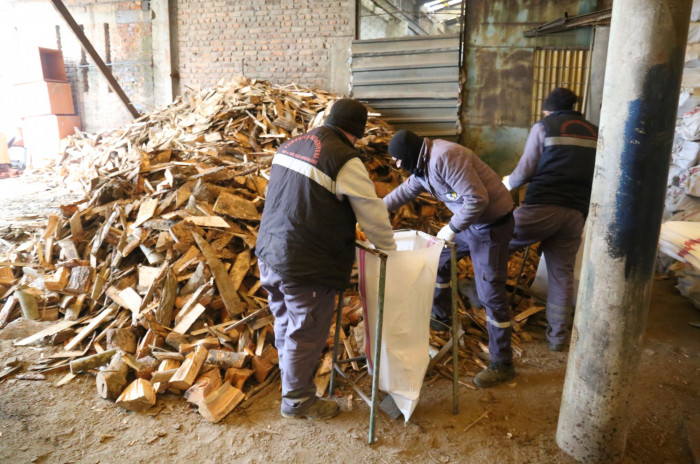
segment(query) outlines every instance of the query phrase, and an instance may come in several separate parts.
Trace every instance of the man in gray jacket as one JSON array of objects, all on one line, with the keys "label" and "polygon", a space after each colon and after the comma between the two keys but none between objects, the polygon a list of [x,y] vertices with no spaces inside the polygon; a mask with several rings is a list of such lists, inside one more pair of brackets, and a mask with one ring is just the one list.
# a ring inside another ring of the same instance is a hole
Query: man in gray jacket
[{"label": "man in gray jacket", "polygon": [[[498,175],[470,150],[458,144],[438,139],[433,141],[403,129],[393,136],[388,151],[399,167],[413,174],[383,200],[391,212],[424,192],[428,192],[443,202],[454,213],[450,221],[437,235],[438,238],[455,242],[458,260],[470,253],[473,264],[478,295],[486,309],[489,340],[490,366],[475,376],[474,383],[481,388],[487,388],[511,379],[515,376],[511,345],[511,317],[505,285],[507,276],[508,246],[514,227],[512,198]],[[450,252],[446,248],[441,255],[433,306],[431,326],[443,330],[451,323]]]}]

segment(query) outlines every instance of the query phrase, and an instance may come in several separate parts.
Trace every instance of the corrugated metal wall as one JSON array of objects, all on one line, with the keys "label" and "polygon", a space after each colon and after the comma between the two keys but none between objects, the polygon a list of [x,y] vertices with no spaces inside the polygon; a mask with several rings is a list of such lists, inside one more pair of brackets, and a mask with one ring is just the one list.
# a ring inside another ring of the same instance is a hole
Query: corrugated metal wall
[{"label": "corrugated metal wall", "polygon": [[533,98],[532,103],[531,122],[533,123],[541,119],[542,103],[550,91],[557,87],[569,88],[579,96],[579,101],[575,107],[579,111],[585,115],[588,100],[590,67],[590,49],[574,48],[537,48],[534,54]]},{"label": "corrugated metal wall", "polygon": [[389,39],[354,41],[352,46],[351,85],[351,97],[365,102],[382,114],[384,119],[398,129],[408,129],[425,136],[455,139],[460,134],[458,115],[460,93],[459,80],[459,35],[444,35]]}]

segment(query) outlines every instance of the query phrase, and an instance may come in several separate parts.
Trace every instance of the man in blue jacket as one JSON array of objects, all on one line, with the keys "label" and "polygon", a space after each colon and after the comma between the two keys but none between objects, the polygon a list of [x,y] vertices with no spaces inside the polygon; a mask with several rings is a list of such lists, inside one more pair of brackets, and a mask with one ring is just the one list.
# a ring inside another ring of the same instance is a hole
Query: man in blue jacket
[{"label": "man in blue jacket", "polygon": [[367,117],[367,108],[356,100],[342,99],[334,103],[323,125],[284,143],[275,154],[256,246],[262,286],[268,293],[269,306],[275,318],[275,343],[278,350],[282,389],[281,415],[288,418],[326,419],[336,415],[339,409],[335,402],[318,400],[315,395],[314,375],[331,326],[335,299],[338,292],[348,286],[355,255],[355,237],[356,223],[360,224],[368,239],[379,249],[394,250],[396,246],[386,207],[376,194],[374,185],[353,144],[363,136]]},{"label": "man in blue jacket", "polygon": [[514,251],[540,241],[548,273],[548,292],[546,310],[548,325],[546,334],[551,351],[563,351],[568,343],[574,314],[573,297],[575,257],[581,243],[583,229],[589,206],[596,154],[598,128],[573,109],[577,99],[576,94],[567,88],[556,88],[548,95],[543,104],[544,118],[532,127],[522,156],[517,167],[506,179],[511,189],[528,184],[523,204],[516,209],[514,214],[516,225],[510,249]]},{"label": "man in blue jacket", "polygon": [[[475,376],[474,383],[481,388],[487,388],[511,379],[515,376],[511,345],[511,317],[505,285],[507,276],[508,246],[513,230],[513,203],[510,195],[497,174],[469,149],[454,143],[438,139],[433,141],[420,137],[411,131],[401,130],[396,133],[389,144],[389,152],[399,167],[413,174],[383,200],[389,210],[394,210],[426,191],[443,202],[453,213],[451,220],[438,234],[438,238],[455,242],[458,260],[470,253],[473,264],[478,295],[486,309],[489,340],[490,366]],[[445,331],[451,322],[450,251],[445,249],[441,255],[433,306],[431,327]]]}]

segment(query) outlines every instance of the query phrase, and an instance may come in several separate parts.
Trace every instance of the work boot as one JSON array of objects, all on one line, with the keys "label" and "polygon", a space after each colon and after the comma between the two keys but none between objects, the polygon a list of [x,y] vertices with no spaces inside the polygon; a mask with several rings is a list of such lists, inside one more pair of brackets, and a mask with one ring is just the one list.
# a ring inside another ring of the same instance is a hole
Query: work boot
[{"label": "work boot", "polygon": [[319,399],[315,397],[307,401],[313,401],[312,405],[308,407],[304,404],[301,405],[297,408],[304,409],[298,412],[292,410],[296,408],[290,408],[285,410],[284,405],[281,409],[281,415],[286,418],[305,418],[311,420],[322,420],[329,419],[337,415],[340,411],[339,407],[335,401]]},{"label": "work boot", "polygon": [[496,362],[492,362],[487,369],[485,369],[478,373],[474,378],[474,384],[480,388],[489,388],[510,380],[514,378],[515,374],[513,363]]}]

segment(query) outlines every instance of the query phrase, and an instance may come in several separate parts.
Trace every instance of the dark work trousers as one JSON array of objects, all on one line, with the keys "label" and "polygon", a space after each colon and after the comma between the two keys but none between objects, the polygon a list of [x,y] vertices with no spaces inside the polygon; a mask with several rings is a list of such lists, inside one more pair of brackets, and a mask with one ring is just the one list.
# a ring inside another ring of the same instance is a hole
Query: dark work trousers
[{"label": "dark work trousers", "polygon": [[268,300],[271,311],[275,318],[274,329],[276,347],[278,351],[282,390],[282,410],[290,412],[301,412],[315,402],[316,389],[313,380],[320,358],[321,353],[326,343],[333,317],[335,298],[338,291],[321,285],[286,281],[263,262],[259,260],[260,278],[262,286],[268,293]]},{"label": "dark work trousers", "polygon": [[513,239],[510,244],[510,252],[514,251],[540,241],[548,273],[548,289],[546,313],[548,323],[547,338],[550,343],[560,344],[567,342],[571,329],[574,311],[573,303],[574,271],[576,256],[581,243],[585,217],[580,211],[562,206],[538,204],[523,204],[514,211],[515,227]]},{"label": "dark work trousers", "polygon": [[[512,236],[514,225],[513,217],[501,224],[490,228],[478,229],[473,226],[455,235],[456,253],[458,260],[470,253],[473,265],[478,296],[486,309],[490,359],[493,362],[512,362],[511,335],[511,316],[505,284],[507,277],[508,245]],[[451,273],[450,250],[445,248],[441,254],[433,305],[433,315],[439,320],[445,321],[451,317],[451,291],[450,287]]]}]

